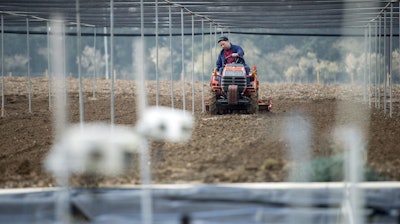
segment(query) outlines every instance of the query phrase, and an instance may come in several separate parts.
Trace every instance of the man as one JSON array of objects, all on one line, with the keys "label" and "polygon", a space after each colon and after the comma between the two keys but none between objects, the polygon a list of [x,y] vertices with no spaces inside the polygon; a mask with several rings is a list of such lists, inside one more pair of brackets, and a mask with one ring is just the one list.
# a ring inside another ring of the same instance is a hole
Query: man
[{"label": "man", "polygon": [[217,59],[216,64],[219,74],[222,74],[223,69],[225,65],[226,64],[235,62],[238,58],[238,62],[243,64],[246,70],[246,74],[248,75],[250,69],[249,68],[246,64],[244,58],[243,59],[244,53],[244,52],[241,46],[232,44],[227,37],[223,36],[218,39],[218,43],[221,47],[222,49]]}]

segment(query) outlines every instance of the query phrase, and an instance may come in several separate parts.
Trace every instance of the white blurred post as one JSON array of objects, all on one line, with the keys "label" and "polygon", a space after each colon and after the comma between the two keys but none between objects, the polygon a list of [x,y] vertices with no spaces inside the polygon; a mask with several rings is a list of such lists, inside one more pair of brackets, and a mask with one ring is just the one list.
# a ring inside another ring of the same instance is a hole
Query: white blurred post
[{"label": "white blurred post", "polygon": [[[310,181],[310,152],[311,144],[310,146],[311,141],[312,131],[310,122],[304,117],[294,112],[288,119],[285,123],[284,129],[284,134],[285,142],[287,142],[289,149],[289,153],[288,157],[290,161],[292,161],[293,166],[290,169],[288,178],[289,182],[306,182]],[[287,223],[291,223],[295,224],[300,223],[312,223],[313,217],[311,216],[301,216],[291,215],[287,217]],[[293,191],[293,197],[296,197],[297,194],[303,198],[312,197],[312,194],[307,195],[303,192]],[[313,206],[303,206],[306,208],[310,208]],[[296,203],[291,206],[295,207]],[[307,212],[305,208],[305,212]]]},{"label": "white blurred post", "polygon": [[359,187],[359,183],[363,181],[364,169],[364,152],[363,137],[360,130],[356,128],[352,127],[348,127],[340,130],[339,136],[342,141],[345,152],[345,161],[344,165],[345,179],[346,186],[343,193],[343,200],[342,204],[344,223],[355,224],[363,224],[364,220],[363,209],[364,203],[363,190]]},{"label": "white blurred post", "polygon": [[[53,88],[55,92],[54,126],[55,138],[55,142],[62,138],[63,133],[67,126],[66,103],[64,94],[65,94],[63,87],[65,77],[63,75],[63,59],[64,54],[62,44],[63,39],[62,32],[63,28],[62,27],[63,23],[61,18],[57,17],[51,23],[51,30],[53,34],[50,37],[51,58],[51,67],[54,71],[53,84]],[[65,173],[57,177],[57,181],[62,187],[58,194],[56,205],[56,220],[60,223],[70,223],[70,201],[68,189],[69,185],[69,177],[67,173]]]},{"label": "white blurred post", "polygon": [[[152,215],[152,211],[151,182],[151,161],[149,153],[148,140],[142,137],[141,142],[140,157],[141,177],[142,185],[141,204],[142,224],[151,224],[153,219]],[[132,64],[137,65],[136,69],[137,81],[137,115],[139,119],[143,117],[144,111],[147,106],[146,94],[145,69],[145,55],[144,51],[145,47],[144,36],[144,17],[143,0],[140,1],[141,29],[141,36],[139,41],[135,43],[135,50],[134,50],[136,57],[132,57],[137,60],[137,61]]]}]

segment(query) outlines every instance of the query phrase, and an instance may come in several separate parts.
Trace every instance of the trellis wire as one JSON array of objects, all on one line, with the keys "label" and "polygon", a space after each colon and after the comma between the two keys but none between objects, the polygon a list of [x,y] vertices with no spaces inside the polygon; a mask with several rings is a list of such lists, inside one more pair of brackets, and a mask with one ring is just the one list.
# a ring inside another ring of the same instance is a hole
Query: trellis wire
[{"label": "trellis wire", "polygon": [[[183,93],[183,103],[184,101],[183,107],[185,110],[185,90],[184,92],[185,85],[184,78],[185,80],[184,74],[185,76],[184,61],[184,37],[183,32],[184,34],[183,17],[183,10],[181,11],[182,27],[182,74],[181,79],[182,77]],[[83,104],[81,106],[82,93],[81,76],[79,70],[80,88],[80,104],[81,108],[80,112],[81,116],[83,116]],[[2,80],[3,78],[2,87],[3,96],[2,107],[2,116],[4,112],[4,73],[2,70]],[[111,74],[114,74],[113,73],[113,50],[111,50]],[[173,93],[172,80],[172,75],[173,71],[172,66],[172,56],[171,58],[171,94]],[[140,51],[144,56],[143,49],[144,45],[143,47],[144,42],[143,39],[143,35],[142,38],[142,42],[140,46]],[[390,99],[392,99],[392,83],[390,78]],[[112,84],[111,93],[113,96],[113,86],[114,78],[116,78],[112,75],[112,81],[111,79]],[[80,26],[81,25],[77,26],[79,32],[78,41],[79,43],[80,41]],[[392,100],[390,103],[390,116],[392,116]],[[391,26],[390,37],[390,41],[392,41],[393,36],[392,32],[392,28]],[[193,79],[194,68],[192,67],[192,88],[193,88]],[[142,70],[138,72],[138,74],[143,75],[144,73],[145,75],[143,67]],[[193,29],[194,25],[192,24],[192,45],[193,43]],[[114,45],[113,40],[113,38],[111,38],[111,48]],[[111,115],[112,119],[112,123],[114,122],[113,117],[114,117],[113,110]],[[389,61],[393,60],[392,59],[391,54],[392,54],[390,50]],[[158,84],[157,85],[157,106],[158,104]],[[194,93],[193,89],[192,90],[192,99],[194,102]],[[113,98],[112,96],[112,100],[111,104],[113,108],[114,103]],[[194,61],[193,60],[193,51],[192,53],[192,66],[193,66]],[[80,52],[80,42],[78,46],[78,52]],[[171,95],[172,105],[173,107],[173,95]],[[54,67],[54,74],[58,74],[58,72],[57,72]],[[3,40],[3,35],[4,29],[2,29],[2,42]],[[79,9],[77,7],[77,15],[80,14],[79,13]],[[390,73],[392,76],[392,69],[390,66]],[[111,29],[111,34],[113,37],[113,29]],[[2,46],[2,59],[3,61],[3,48]],[[371,54],[372,50],[368,50],[369,54]],[[145,159],[141,161],[144,165],[143,161],[149,161]],[[171,46],[171,57],[172,55],[172,43]],[[392,11],[391,14],[391,21],[393,20],[392,15]],[[2,18],[2,28],[3,26],[3,16]],[[194,111],[194,106],[192,103],[192,108]],[[112,13],[109,17],[113,18]],[[371,32],[369,32],[369,37],[371,36]],[[142,63],[136,63],[142,65],[143,65],[143,61]],[[26,29],[28,29],[27,33],[29,34],[29,28]],[[392,47],[392,43],[390,43],[390,47]],[[79,3],[79,1],[77,1],[77,6]],[[113,11],[112,9],[110,13],[114,12]],[[109,2],[113,4],[113,1]],[[210,41],[210,47],[212,42]],[[83,121],[83,117],[81,119],[81,121]],[[211,33],[211,28],[210,29],[210,35]],[[1,69],[3,70],[4,65]],[[211,40],[211,34],[210,36],[210,40]],[[370,73],[372,71],[369,71],[369,75]],[[78,16],[77,17],[77,21],[78,20]],[[391,67],[392,63],[390,63]],[[28,71],[28,75],[29,77],[29,73]],[[385,109],[386,111],[386,107],[385,105]],[[386,16],[385,19],[386,21]],[[385,25],[386,27],[386,22]],[[142,31],[143,33],[143,28]],[[171,33],[171,28],[170,31]],[[171,41],[172,37],[170,40]],[[28,49],[29,51],[29,46]],[[386,92],[386,87],[385,90]],[[385,99],[386,101],[386,96]],[[192,22],[193,23],[193,19]],[[211,23],[210,26],[211,27]],[[158,78],[157,81],[158,82]]]}]

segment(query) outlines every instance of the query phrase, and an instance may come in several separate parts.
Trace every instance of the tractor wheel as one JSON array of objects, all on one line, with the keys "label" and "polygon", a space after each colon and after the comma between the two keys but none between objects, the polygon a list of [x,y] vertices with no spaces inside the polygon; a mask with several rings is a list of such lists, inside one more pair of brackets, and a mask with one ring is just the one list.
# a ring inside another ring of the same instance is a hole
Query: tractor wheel
[{"label": "tractor wheel", "polygon": [[215,91],[210,90],[209,97],[209,114],[213,115],[217,114],[217,92]]},{"label": "tractor wheel", "polygon": [[250,104],[251,102],[249,109],[246,111],[250,114],[254,114],[258,113],[259,109],[258,98],[258,91],[254,92],[251,92],[250,99]]},{"label": "tractor wheel", "polygon": [[236,85],[229,85],[228,88],[228,104],[231,105],[237,105],[238,103],[238,86]]}]

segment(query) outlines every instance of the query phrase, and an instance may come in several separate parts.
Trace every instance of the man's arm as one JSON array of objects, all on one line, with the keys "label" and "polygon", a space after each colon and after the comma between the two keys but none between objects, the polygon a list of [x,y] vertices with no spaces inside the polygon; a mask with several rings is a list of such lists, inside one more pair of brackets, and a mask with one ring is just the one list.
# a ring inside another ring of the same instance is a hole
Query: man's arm
[{"label": "man's arm", "polygon": [[237,45],[236,46],[237,50],[236,48],[236,53],[241,57],[245,56],[244,55],[244,50],[242,49],[243,48]]}]

